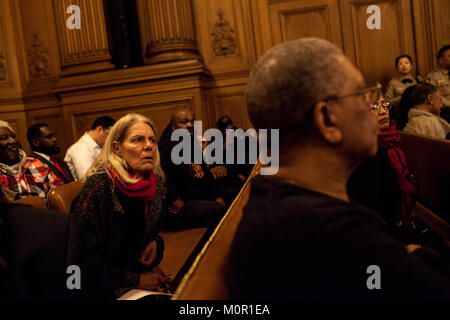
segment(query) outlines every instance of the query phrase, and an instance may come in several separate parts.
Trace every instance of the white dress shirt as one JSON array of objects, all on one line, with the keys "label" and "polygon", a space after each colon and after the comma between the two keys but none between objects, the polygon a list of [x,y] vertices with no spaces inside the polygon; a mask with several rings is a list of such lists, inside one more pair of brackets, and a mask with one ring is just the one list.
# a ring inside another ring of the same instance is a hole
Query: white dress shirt
[{"label": "white dress shirt", "polygon": [[68,149],[64,160],[67,164],[70,169],[75,180],[80,180],[85,178],[86,173],[95,161],[99,155],[102,149],[89,135],[88,133],[85,133],[79,140]]}]

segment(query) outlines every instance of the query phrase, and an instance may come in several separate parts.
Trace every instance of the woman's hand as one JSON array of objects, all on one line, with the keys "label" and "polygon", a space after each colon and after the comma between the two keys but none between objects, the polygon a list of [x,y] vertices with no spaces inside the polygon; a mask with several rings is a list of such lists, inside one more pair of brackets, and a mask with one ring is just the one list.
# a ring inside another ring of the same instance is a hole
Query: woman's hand
[{"label": "woman's hand", "polygon": [[180,211],[184,204],[184,202],[181,198],[177,198],[171,205],[168,209],[169,212],[173,214],[176,214]]},{"label": "woman's hand", "polygon": [[154,272],[145,272],[140,274],[140,278],[139,283],[137,288],[139,289],[148,290],[157,290],[163,288],[167,288],[170,284],[170,280],[164,275]]},{"label": "woman's hand", "polygon": [[225,201],[222,197],[218,197],[215,201],[219,203],[225,207],[226,207],[226,205]]},{"label": "woman's hand", "polygon": [[146,267],[150,267],[152,263],[153,263],[157,256],[157,244],[155,240],[152,240],[142,252],[141,257],[139,261],[142,265]]}]

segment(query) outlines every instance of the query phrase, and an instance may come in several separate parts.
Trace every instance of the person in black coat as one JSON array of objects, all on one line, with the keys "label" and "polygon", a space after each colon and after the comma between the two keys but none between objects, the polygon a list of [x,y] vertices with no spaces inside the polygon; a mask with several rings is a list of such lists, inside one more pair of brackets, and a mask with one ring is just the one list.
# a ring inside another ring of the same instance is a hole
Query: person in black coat
[{"label": "person in black coat", "polygon": [[116,299],[131,289],[155,290],[169,285],[169,280],[158,266],[163,257],[164,245],[163,239],[159,235],[163,219],[166,191],[163,172],[159,164],[159,154],[152,122],[146,117],[136,114],[129,114],[120,119],[111,129],[103,150],[98,159],[88,172],[88,177],[80,193],[72,202],[71,215],[79,217],[88,236],[88,245],[103,273],[106,286]]},{"label": "person in black coat", "polygon": [[159,147],[161,155],[161,164],[167,178],[168,184],[168,194],[167,196],[168,210],[166,217],[165,228],[170,229],[184,229],[198,227],[214,227],[226,211],[226,205],[223,195],[223,187],[217,182],[204,161],[200,164],[195,164],[192,158],[188,163],[175,164],[172,158],[172,151],[179,142],[170,140],[174,130],[181,129],[186,129],[190,135],[191,156],[197,151],[202,155],[202,150],[199,141],[194,140],[193,133],[193,125],[194,119],[192,111],[187,108],[179,108],[174,113],[171,121],[163,132],[159,142]]},{"label": "person in black coat", "polygon": [[228,278],[228,288],[232,299],[339,300],[367,300],[450,299],[450,270],[447,258],[426,247],[408,246],[396,240],[389,232],[383,219],[375,212],[352,202],[347,191],[348,179],[358,164],[377,153],[378,145],[378,127],[376,119],[370,110],[370,105],[377,102],[381,86],[366,87],[363,76],[339,48],[320,38],[302,38],[277,45],[264,54],[251,70],[247,86],[246,98],[250,121],[258,129],[279,130],[280,167],[275,176],[259,176],[252,180],[250,195],[231,248]]}]

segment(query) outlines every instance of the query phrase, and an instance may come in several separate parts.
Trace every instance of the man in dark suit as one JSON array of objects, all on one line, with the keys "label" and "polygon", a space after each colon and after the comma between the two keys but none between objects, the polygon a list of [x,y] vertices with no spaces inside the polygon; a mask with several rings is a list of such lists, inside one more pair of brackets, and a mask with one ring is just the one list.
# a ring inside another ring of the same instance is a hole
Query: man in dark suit
[{"label": "man in dark suit", "polygon": [[54,133],[46,123],[38,123],[33,125],[28,129],[27,136],[32,152],[28,158],[32,161],[33,165],[37,168],[42,176],[47,176],[49,186],[49,190],[68,183],[74,181],[72,174],[66,163],[61,159],[56,156],[60,153],[60,147],[59,142]]}]

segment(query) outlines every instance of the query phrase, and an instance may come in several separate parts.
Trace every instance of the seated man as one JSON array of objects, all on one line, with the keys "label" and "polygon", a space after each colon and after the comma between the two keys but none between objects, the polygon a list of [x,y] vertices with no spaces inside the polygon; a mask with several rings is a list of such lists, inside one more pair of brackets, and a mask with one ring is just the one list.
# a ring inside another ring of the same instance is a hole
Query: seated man
[{"label": "seated man", "polygon": [[74,144],[67,150],[64,160],[70,169],[75,180],[80,180],[84,179],[87,171],[92,165],[99,155],[105,142],[111,127],[114,125],[115,121],[109,116],[103,116],[96,119],[93,124],[91,129],[87,132]]},{"label": "seated man", "polygon": [[166,216],[166,228],[171,229],[182,229],[198,227],[213,227],[225,213],[225,202],[222,196],[222,189],[213,176],[205,163],[199,164],[192,163],[175,165],[171,158],[172,149],[179,142],[175,141],[171,141],[172,132],[177,129],[184,129],[188,130],[191,136],[191,144],[192,148],[201,147],[198,143],[194,143],[193,134],[193,129],[194,117],[192,111],[188,108],[179,108],[174,113],[171,121],[162,134],[159,143],[159,148],[161,156],[161,164],[166,176],[169,187],[168,191],[167,200],[169,204],[168,212]]},{"label": "seated man", "polygon": [[437,61],[439,68],[433,71],[427,76],[426,81],[430,83],[436,87],[440,92],[442,96],[442,100],[443,106],[441,111],[440,116],[449,122],[450,120],[450,45],[446,44],[438,52],[437,57]]},{"label": "seated man", "polygon": [[18,200],[33,195],[45,198],[48,190],[48,181],[45,176],[41,175],[40,171],[27,159],[25,152],[21,149],[16,139],[16,135],[8,123],[0,120],[0,194],[9,200]]},{"label": "seated man", "polygon": [[49,188],[52,189],[67,183],[74,181],[72,174],[66,163],[57,157],[55,156],[60,153],[60,148],[58,140],[51,129],[44,123],[38,123],[33,125],[28,129],[27,136],[32,152],[29,157],[29,159],[35,167],[39,168],[41,174],[48,176]]},{"label": "seated man", "polygon": [[428,83],[423,83],[415,87],[411,95],[413,106],[409,111],[408,116],[408,122],[403,131],[429,136],[442,139],[445,139],[447,134],[450,132],[450,124],[444,119],[439,116],[442,108],[442,97],[439,91],[432,85]]},{"label": "seated man", "polygon": [[325,40],[314,38],[305,38],[279,44],[268,51],[254,66],[249,76],[246,98],[249,116],[256,129],[279,130],[280,167],[277,176],[258,176],[253,179],[250,196],[232,246],[229,276],[229,288],[232,299],[409,299],[415,298],[450,299],[450,272],[444,268],[435,252],[430,249],[409,246],[409,250],[388,233],[384,221],[373,211],[350,202],[346,189],[347,181],[354,168],[363,160],[377,154],[378,126],[369,106],[378,100],[379,86],[367,88],[362,75],[340,49]]}]

